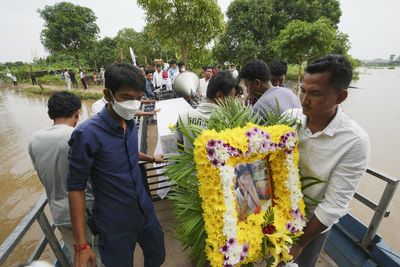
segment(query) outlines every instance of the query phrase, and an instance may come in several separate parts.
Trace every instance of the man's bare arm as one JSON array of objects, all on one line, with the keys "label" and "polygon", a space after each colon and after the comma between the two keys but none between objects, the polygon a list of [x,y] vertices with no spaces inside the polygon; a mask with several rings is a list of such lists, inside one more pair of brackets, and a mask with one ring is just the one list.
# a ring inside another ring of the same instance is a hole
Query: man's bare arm
[{"label": "man's bare arm", "polygon": [[313,215],[307,224],[304,230],[304,234],[301,236],[296,245],[292,248],[290,253],[293,257],[294,260],[299,256],[304,248],[305,247],[319,234],[326,230],[328,227],[321,223],[317,217]]},{"label": "man's bare arm", "polygon": [[78,251],[75,251],[74,262],[74,267],[86,267],[88,264],[88,262],[91,262],[92,266],[96,266],[96,257],[94,253],[90,247],[83,244],[87,244],[85,233],[85,190],[76,190],[68,192],[70,210],[70,214],[73,232],[74,238],[74,243],[78,249]]}]

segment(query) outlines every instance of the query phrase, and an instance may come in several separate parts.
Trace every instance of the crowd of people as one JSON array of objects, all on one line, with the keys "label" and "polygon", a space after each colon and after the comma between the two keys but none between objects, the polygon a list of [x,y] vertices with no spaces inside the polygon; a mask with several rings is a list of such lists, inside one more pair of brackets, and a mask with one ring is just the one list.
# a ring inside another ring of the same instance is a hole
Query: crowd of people
[{"label": "crowd of people", "polygon": [[[113,64],[104,71],[104,95],[100,109],[91,117],[77,126],[81,104],[80,99],[68,92],[53,93],[48,102],[48,113],[54,124],[33,134],[29,146],[29,153],[36,171],[45,188],[54,221],[72,255],[75,266],[99,265],[110,266],[133,266],[133,258],[136,242],[140,245],[143,251],[145,266],[161,266],[165,259],[164,235],[139,170],[139,159],[157,163],[163,160],[162,155],[148,155],[139,152],[136,124],[133,119],[145,97],[152,99],[156,90],[171,90],[178,74],[187,71],[184,63],[173,60],[166,64],[156,64],[148,68],[140,68],[126,64]],[[226,70],[209,67],[203,67],[198,94],[203,100],[196,109],[184,115],[193,123],[205,127],[207,120],[220,103],[229,97],[237,97],[242,90],[239,81],[244,86],[247,104],[267,122],[266,109],[297,118],[303,122],[299,134],[300,170],[304,176],[317,177],[327,182],[307,189],[310,196],[321,202],[312,209],[303,235],[291,251],[294,260],[301,266],[314,266],[332,225],[344,214],[367,166],[369,155],[369,141],[367,133],[355,122],[346,116],[339,106],[347,97],[347,90],[352,78],[352,66],[344,56],[329,55],[308,64],[301,86],[300,98],[284,85],[287,65],[284,61],[272,62],[269,67],[263,60],[250,60],[238,72],[233,64]],[[243,202],[254,210],[260,206],[255,190],[246,193],[242,188],[249,188],[245,179],[252,172],[244,167],[239,170],[240,176],[238,183],[242,197],[252,196],[251,201]],[[64,74],[73,84],[70,71],[65,70]],[[93,235],[98,236],[98,248],[93,241]],[[82,82],[86,75],[82,70],[79,74]],[[88,215],[90,224],[86,224]]]},{"label": "crowd of people", "polygon": [[[84,90],[88,89],[89,82],[95,85],[104,85],[104,81],[105,79],[104,77],[105,71],[103,67],[102,68],[101,66],[99,74],[95,70],[91,76],[87,75],[86,71],[85,71],[81,68],[79,68],[78,73],[82,86]],[[61,78],[66,82],[67,90],[75,89],[79,89],[79,88],[76,75],[73,69],[64,69],[64,70],[61,74]]]}]

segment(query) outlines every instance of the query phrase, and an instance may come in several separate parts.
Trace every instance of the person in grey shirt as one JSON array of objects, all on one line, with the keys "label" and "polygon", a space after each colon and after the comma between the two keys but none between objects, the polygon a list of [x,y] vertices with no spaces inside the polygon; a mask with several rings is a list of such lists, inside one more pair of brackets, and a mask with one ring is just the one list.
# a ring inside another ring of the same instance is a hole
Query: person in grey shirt
[{"label": "person in grey shirt", "polygon": [[282,87],[273,87],[270,81],[271,77],[270,70],[265,62],[261,60],[254,60],[246,63],[241,72],[239,77],[243,80],[249,94],[249,103],[253,105],[253,110],[259,114],[266,121],[268,120],[267,115],[267,110],[272,110],[280,114],[289,109],[296,108],[302,108],[298,97],[289,89]]},{"label": "person in grey shirt", "polygon": [[[47,104],[48,108],[48,116],[55,122],[52,126],[42,129],[32,134],[29,144],[28,149],[34,168],[37,171],[39,178],[45,189],[51,213],[53,217],[54,223],[58,228],[67,247],[69,252],[73,253],[73,240],[66,183],[67,175],[69,171],[69,164],[67,159],[69,147],[68,142],[75,127],[79,119],[79,114],[81,107],[81,100],[71,92],[55,92],[49,99]],[[92,209],[94,199],[89,186],[86,193],[86,204],[90,211]],[[89,229],[86,229],[88,240],[93,239]]]}]

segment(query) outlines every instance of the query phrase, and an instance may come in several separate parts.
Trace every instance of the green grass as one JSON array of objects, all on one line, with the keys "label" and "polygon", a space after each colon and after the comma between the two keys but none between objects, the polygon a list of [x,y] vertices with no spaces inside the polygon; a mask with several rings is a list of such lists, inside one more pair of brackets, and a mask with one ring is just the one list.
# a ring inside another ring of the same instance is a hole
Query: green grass
[{"label": "green grass", "polygon": [[[102,92],[97,92],[78,90],[70,90],[70,91],[82,99],[86,99],[97,100],[101,98],[102,98],[103,95]],[[41,89],[37,87],[26,87],[24,90],[24,92],[31,94],[48,95],[50,95],[55,92],[60,91],[66,91],[64,90],[45,89]]]}]

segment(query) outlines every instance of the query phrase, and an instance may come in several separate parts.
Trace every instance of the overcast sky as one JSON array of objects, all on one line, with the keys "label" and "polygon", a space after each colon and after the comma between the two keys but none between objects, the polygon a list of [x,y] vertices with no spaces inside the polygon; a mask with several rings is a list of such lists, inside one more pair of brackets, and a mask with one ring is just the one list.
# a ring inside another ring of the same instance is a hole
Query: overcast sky
[{"label": "overcast sky", "polygon": [[[348,34],[350,38],[351,46],[350,54],[360,59],[389,58],[390,54],[400,55],[400,0],[340,0],[342,12],[341,21],[339,25],[340,30]],[[40,33],[43,27],[43,21],[39,17],[37,9],[42,8],[46,5],[52,5],[61,1],[47,0],[0,0],[0,62],[13,61],[32,61],[32,54],[36,53],[39,57],[46,55],[40,40]],[[84,0],[71,0],[72,3],[91,8],[97,17],[97,23],[100,29],[100,36],[114,37],[119,30],[126,27],[131,27],[138,31],[142,29],[145,23],[143,10],[138,7],[135,0],[120,0],[106,1]],[[232,0],[217,0],[224,13]]]}]

